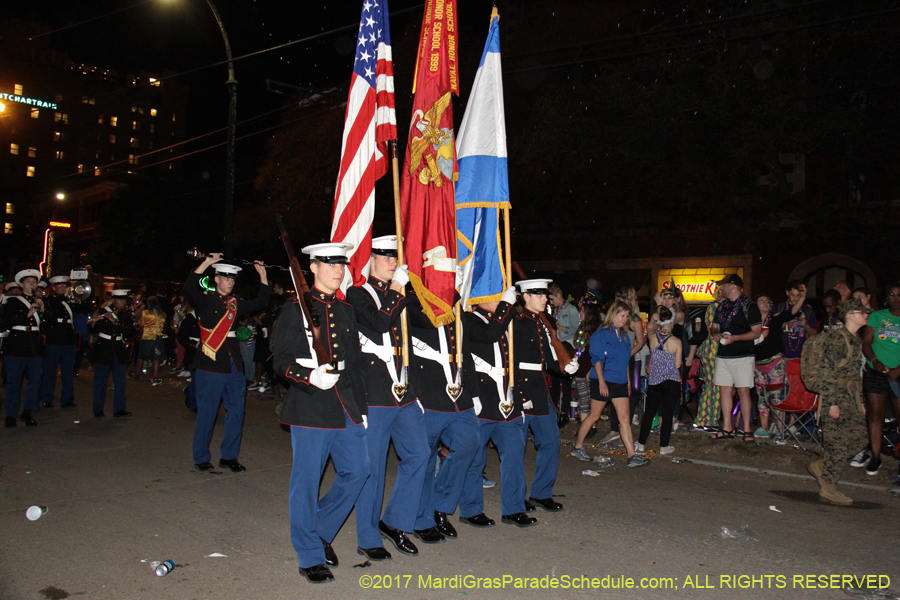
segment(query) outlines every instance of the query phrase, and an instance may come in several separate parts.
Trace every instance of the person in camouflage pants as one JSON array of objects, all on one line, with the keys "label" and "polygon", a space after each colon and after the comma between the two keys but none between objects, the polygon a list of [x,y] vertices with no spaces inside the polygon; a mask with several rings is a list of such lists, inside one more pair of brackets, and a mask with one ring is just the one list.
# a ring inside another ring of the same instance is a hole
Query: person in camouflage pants
[{"label": "person in camouflage pants", "polygon": [[837,490],[836,485],[842,475],[847,461],[867,438],[862,400],[862,381],[861,376],[862,354],[861,340],[857,334],[858,330],[865,325],[870,311],[857,299],[852,299],[839,305],[840,318],[844,321],[844,328],[821,334],[825,336],[821,369],[822,381],[818,391],[821,409],[823,413],[822,424],[824,443],[824,459],[809,464],[809,470],[820,485],[820,500],[834,504],[851,505],[853,500]]}]

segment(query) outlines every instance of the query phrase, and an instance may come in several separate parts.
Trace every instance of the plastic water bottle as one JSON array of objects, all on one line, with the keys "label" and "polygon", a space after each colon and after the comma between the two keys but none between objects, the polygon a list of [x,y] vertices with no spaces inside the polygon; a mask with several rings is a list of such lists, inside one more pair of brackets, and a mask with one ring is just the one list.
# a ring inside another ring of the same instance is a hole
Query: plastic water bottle
[{"label": "plastic water bottle", "polygon": [[155,570],[156,575],[160,577],[164,577],[174,569],[174,563],[171,559],[164,561],[157,566]]}]

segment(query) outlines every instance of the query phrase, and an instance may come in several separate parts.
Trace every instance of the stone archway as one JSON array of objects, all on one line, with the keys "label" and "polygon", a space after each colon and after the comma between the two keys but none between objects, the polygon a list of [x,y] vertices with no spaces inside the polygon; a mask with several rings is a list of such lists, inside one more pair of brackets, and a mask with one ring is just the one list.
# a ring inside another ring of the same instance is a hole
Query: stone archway
[{"label": "stone archway", "polygon": [[825,289],[830,289],[837,280],[846,279],[849,283],[851,288],[862,285],[868,287],[873,293],[877,293],[877,282],[874,272],[867,264],[850,256],[838,253],[825,253],[808,259],[798,264],[791,273],[790,279],[805,282],[812,293],[810,297],[820,297]]}]

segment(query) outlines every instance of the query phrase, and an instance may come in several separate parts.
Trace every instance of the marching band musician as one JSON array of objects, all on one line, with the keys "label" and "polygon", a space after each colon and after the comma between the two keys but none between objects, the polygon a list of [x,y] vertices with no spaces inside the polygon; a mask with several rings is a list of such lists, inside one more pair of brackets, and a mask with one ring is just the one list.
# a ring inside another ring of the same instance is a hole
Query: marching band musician
[{"label": "marching band musician", "polygon": [[478,428],[471,391],[478,386],[472,382],[471,369],[464,368],[459,374],[455,352],[456,323],[435,327],[424,313],[418,299],[411,298],[408,308],[411,341],[410,372],[410,390],[406,393],[414,394],[424,408],[424,418],[430,454],[427,465],[434,465],[442,442],[450,450],[437,474],[426,473],[416,520],[415,536],[426,543],[437,543],[459,536],[447,516],[456,510],[468,470],[478,450]]},{"label": "marching band musician", "polygon": [[[524,309],[514,320],[515,391],[521,400],[525,409],[525,420],[526,428],[530,427],[534,435],[534,442],[537,452],[535,474],[529,498],[525,503],[529,512],[535,509],[534,503],[551,512],[563,511],[563,505],[553,500],[552,491],[557,477],[560,442],[555,403],[551,402],[545,374],[546,369],[557,371],[557,356],[550,343],[549,332],[539,317],[546,308],[549,292],[547,285],[552,279],[532,279],[517,282],[524,304]],[[576,372],[578,367],[577,359],[573,359],[565,368],[565,372],[570,374]]]},{"label": "marching band musician", "polygon": [[45,301],[45,309],[44,331],[46,335],[46,354],[43,361],[43,377],[40,392],[41,405],[46,408],[53,408],[54,395],[57,369],[60,373],[61,383],[60,405],[64,408],[75,407],[73,382],[78,340],[74,328],[74,310],[81,310],[70,304],[66,297],[69,281],[69,276],[56,276],[49,279],[51,294]]},{"label": "marching band musician", "polygon": [[94,367],[93,408],[94,417],[103,418],[108,379],[111,372],[114,386],[113,417],[128,417],[133,414],[127,410],[125,390],[126,380],[126,368],[130,358],[131,350],[130,337],[134,334],[132,314],[125,309],[130,289],[112,289],[110,304],[99,309],[89,321],[92,333],[97,333],[97,338],[91,350],[91,356]]},{"label": "marching band musician", "polygon": [[[414,531],[419,498],[426,473],[428,450],[423,411],[412,394],[405,394],[401,360],[402,338],[400,315],[409,300],[401,293],[409,278],[406,267],[397,265],[398,244],[396,234],[372,239],[369,278],[364,285],[347,289],[347,300],[354,307],[359,328],[368,415],[367,442],[371,475],[364,486],[356,505],[357,536],[361,553],[371,560],[386,560],[391,556],[383,547],[381,538],[389,539],[402,554],[416,555],[419,551],[406,534]],[[387,507],[382,516],[386,463],[391,440],[401,461]]]},{"label": "marching band musician", "polygon": [[465,336],[464,350],[471,356],[478,379],[477,397],[479,449],[467,475],[460,504],[460,521],[478,527],[492,527],[495,522],[484,514],[484,505],[482,475],[486,462],[488,442],[492,439],[500,455],[501,509],[502,522],[522,527],[537,525],[537,519],[527,515],[525,506],[526,484],[524,462],[527,429],[521,396],[517,395],[507,405],[507,392],[508,340],[504,334],[515,313],[516,292],[514,287],[509,287],[498,302],[480,304],[471,312],[466,312],[463,317]]},{"label": "marching band musician", "polygon": [[[239,316],[261,310],[269,304],[271,288],[268,284],[266,271],[261,261],[255,261],[254,266],[260,279],[257,297],[249,300],[235,298],[231,293],[241,268],[230,264],[222,263],[222,253],[211,253],[188,277],[182,293],[197,312],[201,331],[200,351],[195,356],[196,375],[193,379],[196,387],[197,412],[193,440],[193,460],[195,467],[201,471],[210,471],[213,467],[209,448],[220,403],[224,405],[226,411],[223,438],[220,448],[219,466],[228,468],[233,472],[246,471],[245,467],[238,462],[242,433],[246,384],[243,373],[244,365],[235,332]],[[215,271],[216,290],[202,293],[199,280],[210,265]]]},{"label": "marching band musician", "polygon": [[3,316],[3,329],[9,332],[3,346],[7,382],[6,393],[6,427],[16,427],[23,379],[27,379],[23,411],[20,418],[28,426],[37,426],[31,411],[39,411],[39,394],[41,382],[42,363],[45,350],[43,338],[40,332],[44,302],[35,295],[40,273],[37,269],[26,269],[16,273],[15,280],[21,287],[22,295],[8,297]]},{"label": "marching band musician", "polygon": [[[312,319],[319,319],[321,339],[330,361],[321,365],[313,348],[312,324],[307,323],[301,305],[302,297],[289,302],[282,307],[274,332],[274,369],[290,385],[279,415],[280,422],[290,425],[293,454],[289,499],[291,540],[298,557],[299,572],[312,583],[324,583],[334,579],[329,567],[338,566],[338,558],[330,545],[352,509],[370,473],[366,434],[367,414],[356,314],[352,306],[336,297],[352,245],[336,243],[322,243],[303,248],[302,252],[309,255],[314,281],[309,293],[309,307]],[[320,482],[329,454],[337,472],[329,492],[319,500]]]}]

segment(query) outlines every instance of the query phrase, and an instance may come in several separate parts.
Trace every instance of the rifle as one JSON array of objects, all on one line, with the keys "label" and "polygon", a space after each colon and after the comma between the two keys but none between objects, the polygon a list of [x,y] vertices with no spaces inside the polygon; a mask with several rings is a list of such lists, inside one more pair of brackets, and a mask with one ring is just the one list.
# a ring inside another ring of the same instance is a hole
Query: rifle
[{"label": "rifle", "polygon": [[332,360],[322,341],[318,313],[312,308],[309,288],[302,269],[293,249],[290,239],[283,224],[282,215],[277,214],[276,218],[282,241],[289,259],[291,277],[298,295],[298,300],[306,322],[310,328],[313,340],[313,349],[320,365],[329,364]]},{"label": "rifle", "polygon": [[[559,340],[556,330],[550,322],[546,312],[541,312],[540,317],[542,322],[549,333],[550,343],[557,355],[557,360],[560,372],[564,373],[565,366],[571,362],[573,358],[567,347]],[[515,260],[511,265],[521,279],[527,279],[527,276]]]}]

